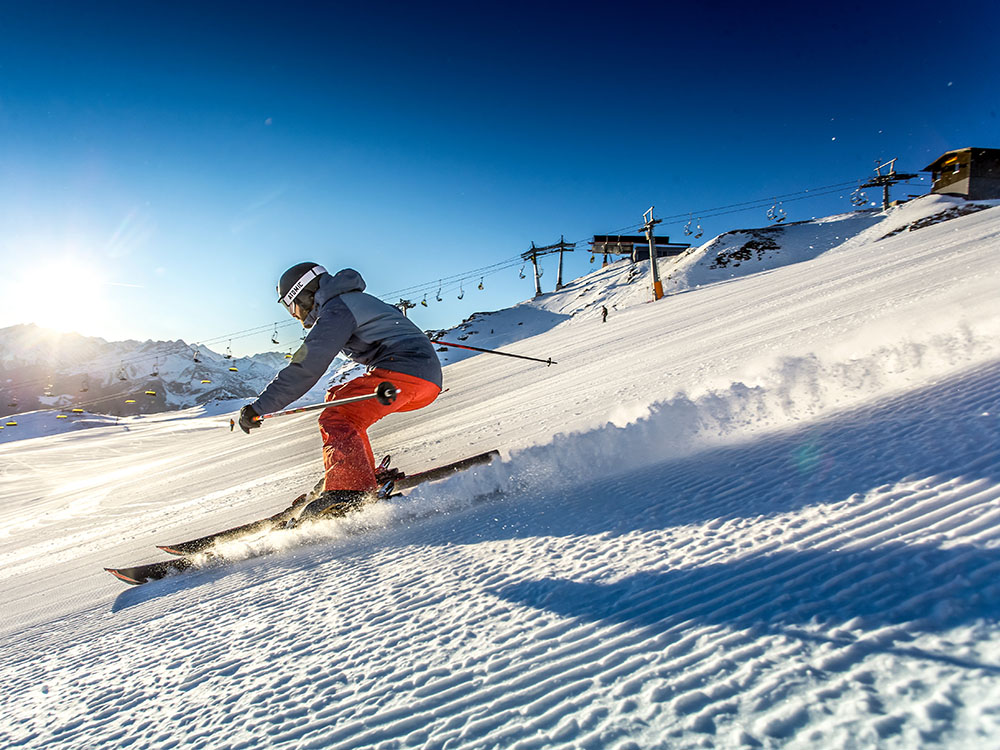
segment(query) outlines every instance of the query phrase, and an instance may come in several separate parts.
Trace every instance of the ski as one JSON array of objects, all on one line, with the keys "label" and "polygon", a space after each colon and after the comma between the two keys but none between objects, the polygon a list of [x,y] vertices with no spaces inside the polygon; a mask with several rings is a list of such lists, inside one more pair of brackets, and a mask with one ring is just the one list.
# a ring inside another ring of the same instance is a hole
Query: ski
[{"label": "ski", "polygon": [[[206,552],[219,543],[287,527],[293,524],[303,509],[322,492],[324,483],[322,478],[312,490],[297,497],[290,506],[272,516],[191,540],[167,545],[158,545],[159,549],[177,556],[172,559],[144,565],[121,568],[104,568],[122,582],[137,585],[162,578],[173,573],[180,572],[196,566],[188,556]],[[409,489],[423,483],[441,479],[474,466],[487,464],[500,455],[498,451],[493,450],[414,474],[407,474],[397,469],[388,469],[388,456],[380,465],[377,477],[387,496],[394,496],[391,492]]]},{"label": "ski", "polygon": [[195,566],[189,557],[176,557],[172,559],[151,564],[122,568],[105,568],[105,570],[123,582],[133,585],[139,585],[154,580],[160,580],[168,575],[186,570]]},{"label": "ski", "polygon": [[218,543],[271,530],[285,525],[290,519],[294,517],[299,509],[303,508],[315,498],[314,493],[302,494],[287,508],[267,518],[254,521],[192,540],[170,545],[157,545],[159,549],[174,555],[182,556],[199,553]]}]

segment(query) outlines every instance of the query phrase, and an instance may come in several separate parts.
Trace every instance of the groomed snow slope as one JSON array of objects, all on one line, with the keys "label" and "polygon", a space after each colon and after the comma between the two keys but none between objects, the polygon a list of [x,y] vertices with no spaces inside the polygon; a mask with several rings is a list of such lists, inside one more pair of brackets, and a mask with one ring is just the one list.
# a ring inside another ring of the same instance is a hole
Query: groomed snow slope
[{"label": "groomed snow slope", "polygon": [[[275,421],[249,437],[228,431],[228,416],[150,421],[127,432],[102,429],[9,444],[0,449],[0,678],[5,689],[0,744],[13,747],[382,748],[992,747],[1000,744],[1000,309],[1000,208],[879,240],[876,225],[809,260],[644,303],[622,267],[603,269],[543,301],[552,325],[506,349],[558,361],[553,367],[484,356],[465,358],[446,367],[446,394],[422,413],[389,417],[372,430],[374,446],[404,469],[417,469],[497,446],[503,461],[432,485],[348,519],[228,547],[233,563],[126,590],[100,567],[158,559],[152,544],[173,542],[271,512],[316,478],[319,442],[310,415]],[[919,202],[882,217],[883,230],[922,209]],[[607,323],[600,323],[600,300],[617,305]]]}]

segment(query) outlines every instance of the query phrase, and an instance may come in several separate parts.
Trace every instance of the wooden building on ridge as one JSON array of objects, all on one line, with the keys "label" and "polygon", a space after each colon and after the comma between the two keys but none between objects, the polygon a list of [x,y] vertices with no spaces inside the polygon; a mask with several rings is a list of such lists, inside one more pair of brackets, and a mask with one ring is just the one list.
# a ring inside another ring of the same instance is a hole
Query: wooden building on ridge
[{"label": "wooden building on ridge", "polygon": [[968,147],[947,152],[922,170],[932,172],[933,178],[932,193],[959,196],[969,200],[979,200],[1000,199],[1000,149],[978,148]]}]

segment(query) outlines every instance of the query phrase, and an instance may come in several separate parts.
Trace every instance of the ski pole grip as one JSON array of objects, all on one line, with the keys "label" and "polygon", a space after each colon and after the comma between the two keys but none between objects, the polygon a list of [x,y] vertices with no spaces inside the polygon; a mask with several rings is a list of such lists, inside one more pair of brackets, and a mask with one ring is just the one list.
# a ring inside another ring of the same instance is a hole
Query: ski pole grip
[{"label": "ski pole grip", "polygon": [[390,381],[382,381],[377,387],[375,391],[375,397],[382,405],[388,405],[394,402],[398,394],[398,390]]}]

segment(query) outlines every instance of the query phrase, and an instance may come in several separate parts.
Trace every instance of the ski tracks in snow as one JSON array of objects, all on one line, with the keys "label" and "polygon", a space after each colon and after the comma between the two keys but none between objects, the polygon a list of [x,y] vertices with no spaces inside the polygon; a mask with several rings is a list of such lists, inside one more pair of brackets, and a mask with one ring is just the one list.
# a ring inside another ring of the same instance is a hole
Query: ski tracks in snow
[{"label": "ski tracks in snow", "polygon": [[[370,534],[287,551],[280,555],[168,580],[124,593],[114,614],[95,609],[89,622],[56,621],[3,647],[4,671],[13,718],[5,727],[11,746],[80,747],[126,742],[153,747],[470,748],[901,747],[977,747],[1000,732],[1000,532],[999,367],[993,364],[810,423],[675,454],[661,444],[664,458],[609,475],[600,465],[560,484],[544,474],[541,447],[472,476],[458,476],[399,505],[398,514],[451,508],[408,527],[391,508]],[[565,436],[552,451],[593,456],[595,440],[616,438],[627,449],[657,439],[656,409],[648,419],[590,436]],[[500,499],[468,507],[468,492],[499,480],[504,471],[536,477]]]}]

